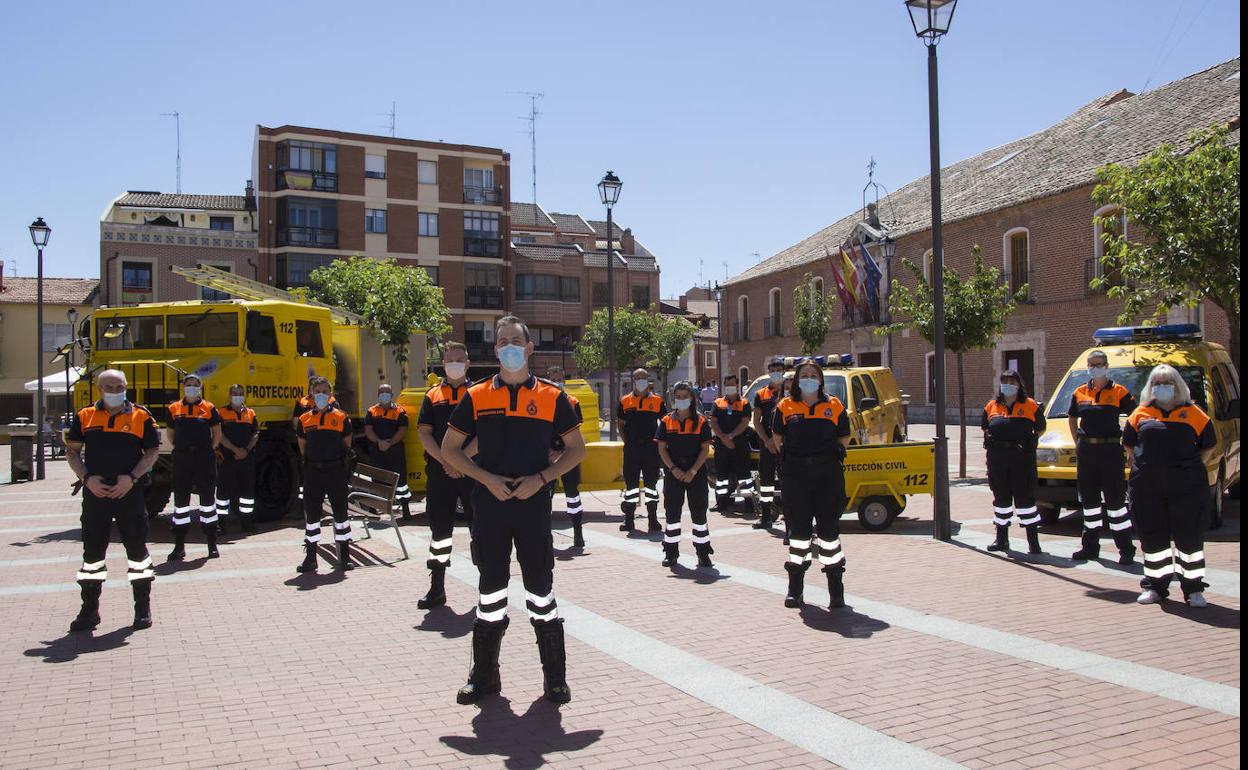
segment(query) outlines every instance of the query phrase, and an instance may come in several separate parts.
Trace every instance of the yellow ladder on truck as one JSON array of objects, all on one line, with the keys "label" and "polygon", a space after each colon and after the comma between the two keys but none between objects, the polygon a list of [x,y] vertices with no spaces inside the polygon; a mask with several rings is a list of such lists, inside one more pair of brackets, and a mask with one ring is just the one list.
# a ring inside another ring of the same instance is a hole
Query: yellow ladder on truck
[{"label": "yellow ladder on truck", "polygon": [[171,271],[194,284],[226,293],[236,298],[253,301],[276,300],[309,305],[327,309],[336,323],[347,325],[366,325],[363,317],[341,308],[309,299],[296,293],[284,290],[213,267],[201,264],[193,268],[170,266]]}]

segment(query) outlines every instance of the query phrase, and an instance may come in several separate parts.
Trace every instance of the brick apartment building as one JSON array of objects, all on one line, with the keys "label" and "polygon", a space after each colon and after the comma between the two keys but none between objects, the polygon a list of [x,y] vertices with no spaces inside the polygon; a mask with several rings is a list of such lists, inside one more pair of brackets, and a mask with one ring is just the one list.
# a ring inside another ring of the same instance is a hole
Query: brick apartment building
[{"label": "brick apartment building", "polygon": [[537,344],[534,364],[539,372],[549,365],[563,365],[575,375],[586,376],[597,388],[605,382],[599,372],[577,372],[571,352],[595,310],[608,306],[606,266],[608,247],[615,256],[613,301],[616,307],[648,308],[659,303],[659,265],[655,256],[636,240],[631,230],[614,223],[609,245],[606,223],[571,214],[549,213],[533,203],[511,202],[511,265],[514,278],[509,283],[508,309],[528,322]]},{"label": "brick apartment building", "polygon": [[199,262],[251,278],[261,278],[257,261],[256,200],[249,183],[243,195],[211,195],[129,191],[118,196],[109,203],[100,219],[100,304],[112,306],[130,305],[144,302],[223,298],[218,292],[196,286],[169,272],[171,266],[193,267]]},{"label": "brick apartment building", "polygon": [[687,380],[699,386],[709,381],[720,381],[720,372],[718,364],[720,350],[719,327],[718,323],[719,303],[714,291],[706,287],[694,286],[679,297],[663,301],[662,310],[665,314],[679,315],[694,324],[695,330],[693,340],[685,356],[669,374],[669,383]]},{"label": "brick apartment building", "polygon": [[252,165],[257,188],[259,228],[258,253],[263,279],[281,288],[305,285],[311,270],[350,255],[397,259],[400,264],[425,268],[442,289],[453,319],[451,337],[479,347],[504,311],[504,278],[508,261],[509,215],[509,154],[499,149],[290,126],[257,126]]},{"label": "brick apartment building", "polygon": [[[945,263],[964,273],[970,270],[972,246],[980,245],[986,263],[999,267],[1012,286],[1029,285],[1029,298],[1014,312],[995,348],[965,355],[968,405],[976,409],[994,393],[997,374],[1007,365],[1017,366],[1038,399],[1048,398],[1078,353],[1091,344],[1093,329],[1114,324],[1122,303],[1087,288],[1090,280],[1100,272],[1101,232],[1093,217],[1116,212],[1092,202],[1096,168],[1109,162],[1134,162],[1164,142],[1184,148],[1188,132],[1217,124],[1230,125],[1232,142],[1239,143],[1239,58],[1139,95],[1124,90],[1094,100],[1051,128],[942,168]],[[729,280],[722,290],[727,367],[746,378],[763,372],[768,355],[797,352],[799,345],[792,322],[792,291],[808,272],[829,291],[834,284],[825,248],[833,253],[843,244],[862,241],[885,272],[912,286],[914,279],[900,264],[906,257],[930,271],[930,189],[927,177],[912,182],[879,201],[874,220],[869,212],[855,212]],[[912,332],[882,337],[856,313],[842,313],[833,323],[824,347],[830,352],[853,352],[860,362],[892,364],[903,390],[910,395],[912,419],[933,418],[932,346]],[[1172,320],[1200,322],[1208,339],[1227,345],[1230,339],[1225,314],[1208,303],[1194,310],[1172,313]],[[886,234],[898,243],[891,267],[879,256],[879,241]],[[946,363],[949,392],[956,386],[955,358],[950,354]],[[1134,238],[1136,225],[1123,216],[1120,225]]]}]

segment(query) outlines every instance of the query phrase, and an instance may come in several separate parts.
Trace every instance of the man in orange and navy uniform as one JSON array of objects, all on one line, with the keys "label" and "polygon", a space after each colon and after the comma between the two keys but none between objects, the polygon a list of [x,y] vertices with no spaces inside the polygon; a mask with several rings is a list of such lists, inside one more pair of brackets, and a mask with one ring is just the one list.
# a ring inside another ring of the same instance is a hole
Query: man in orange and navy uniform
[{"label": "man in orange and navy uniform", "polygon": [[722,395],[716,399],[709,417],[714,440],[716,480],[716,510],[723,512],[730,511],[733,495],[748,508],[752,506],[752,500],[748,497],[753,491],[753,478],[749,468],[749,447],[746,432],[750,426],[751,406],[740,396],[737,376],[729,374],[722,378]]},{"label": "man in orange and navy uniform", "polygon": [[217,512],[221,520],[221,531],[225,532],[225,522],[232,509],[238,516],[245,532],[255,532],[254,518],[255,500],[255,463],[254,451],[259,439],[259,426],[255,411],[245,404],[245,387],[236,383],[229,388],[230,403],[218,410],[221,420],[220,463],[216,498]]},{"label": "man in orange and navy uniform", "polygon": [[412,496],[408,485],[405,447],[403,442],[408,428],[408,417],[404,408],[394,403],[393,388],[385,382],[378,387],[378,400],[366,413],[364,431],[369,450],[368,464],[397,473],[399,477],[394,499],[401,505],[403,519],[411,519],[409,503]]},{"label": "man in orange and navy uniform", "polygon": [[760,519],[752,527],[756,529],[769,529],[774,519],[774,505],[779,462],[779,453],[775,444],[772,424],[774,411],[779,401],[784,397],[783,386],[785,375],[785,364],[782,358],[774,358],[768,364],[769,382],[755,394],[752,405],[753,425],[760,444],[759,461],[759,489]]},{"label": "man in orange and navy uniform", "polygon": [[332,512],[339,570],[351,570],[349,547],[351,532],[347,508],[348,486],[348,455],[352,439],[351,421],[345,413],[332,404],[331,384],[325,378],[315,377],[312,384],[313,409],[300,415],[297,437],[304,464],[305,559],[296,570],[301,573],[314,572],[318,569],[317,547],[320,541],[324,499],[328,496]]},{"label": "man in orange and navy uniform", "polygon": [[159,432],[150,412],[126,400],[126,377],[119,370],[105,370],[98,375],[96,383],[101,393],[101,400],[75,414],[66,436],[66,457],[68,464],[83,485],[81,528],[83,543],[83,563],[77,574],[82,603],[80,612],[69,628],[75,632],[93,630],[100,624],[99,599],[107,576],[106,555],[112,524],[115,519],[127,555],[129,580],[134,600],[135,613],[133,627],[139,629],[151,627],[150,593],[155,574],[146,544],[148,523],[143,484],[137,482],[148,474],[158,457]]},{"label": "man in orange and navy uniform", "polygon": [[194,507],[191,503],[192,489],[197,490],[199,499],[198,516],[208,549],[208,558],[217,558],[219,554],[217,546],[218,522],[215,492],[217,477],[216,449],[221,439],[221,418],[215,406],[202,398],[202,380],[192,373],[184,378],[182,399],[167,406],[169,427],[173,429],[172,448],[172,478],[174,513],[171,520],[176,545],[167,558],[170,562],[185,559],[185,543]]},{"label": "man in orange and navy uniform", "polygon": [[[621,507],[624,518],[619,530],[629,532],[634,530],[634,515],[644,490],[649,532],[657,532],[661,529],[657,516],[659,498],[657,488],[661,463],[654,438],[660,419],[668,410],[663,398],[653,392],[648,372],[643,368],[638,368],[632,374],[633,391],[623,397],[617,405],[616,417],[619,431],[624,443],[623,454],[623,476],[625,485]],[[639,486],[644,479],[644,487]]]},{"label": "man in orange and navy uniform", "polygon": [[1009,550],[1008,528],[1015,512],[1026,532],[1029,553],[1042,554],[1038,534],[1040,519],[1035,497],[1037,483],[1036,452],[1038,437],[1046,431],[1046,419],[1038,403],[1029,397],[1018,371],[1007,370],[1000,374],[998,395],[985,405],[980,425],[984,431],[989,485],[993,495],[994,522],[996,539],[986,550],[1005,552]]},{"label": "man in orange and navy uniform", "polygon": [[[473,629],[473,663],[467,683],[456,693],[459,704],[470,704],[502,689],[497,661],[506,626],[511,554],[514,546],[527,596],[527,608],[537,639],[547,699],[559,704],[569,701],[563,627],[553,592],[554,549],[551,528],[551,484],[585,457],[585,444],[576,415],[566,395],[551,383],[531,375],[528,362],[534,347],[528,328],[518,317],[505,316],[496,323],[495,342],[501,374],[471,386],[452,414],[442,446],[443,462],[475,480],[473,538],[479,572],[479,603]],[[549,451],[556,436],[563,439],[564,449],[552,464]],[[464,450],[473,435],[477,442],[477,462],[470,460]]]},{"label": "man in orange and navy uniform", "polygon": [[1071,556],[1077,561],[1098,559],[1100,552],[1100,538],[1106,522],[1118,549],[1120,564],[1132,564],[1135,555],[1126,501],[1125,462],[1119,416],[1130,415],[1138,405],[1127,388],[1109,379],[1108,358],[1104,351],[1094,350],[1087,357],[1089,381],[1074,391],[1068,409],[1069,424],[1072,436],[1076,437],[1077,485],[1083,513],[1082,547]]},{"label": "man in orange and navy uniform", "polygon": [[[426,563],[431,575],[430,590],[417,603],[418,609],[429,609],[446,604],[445,574],[450,562],[453,545],[454,520],[458,501],[471,524],[473,513],[471,494],[476,482],[443,461],[441,446],[452,413],[467,392],[470,385],[467,375],[469,364],[466,345],[451,340],[443,345],[443,367],[446,377],[429,388],[421,405],[417,420],[419,437],[425,453],[426,496],[425,501],[430,530],[429,554]],[[474,442],[470,441],[468,453],[471,457]]]},{"label": "man in orange and navy uniform", "polygon": [[[306,395],[297,399],[292,410],[292,418],[291,423],[292,429],[297,435],[299,428],[301,415],[315,408],[312,384],[318,377],[312,373],[309,377],[309,382]],[[301,475],[298,490],[298,497],[301,501],[304,496],[303,479]],[[331,393],[329,405],[335,408],[339,408],[339,404]]]}]

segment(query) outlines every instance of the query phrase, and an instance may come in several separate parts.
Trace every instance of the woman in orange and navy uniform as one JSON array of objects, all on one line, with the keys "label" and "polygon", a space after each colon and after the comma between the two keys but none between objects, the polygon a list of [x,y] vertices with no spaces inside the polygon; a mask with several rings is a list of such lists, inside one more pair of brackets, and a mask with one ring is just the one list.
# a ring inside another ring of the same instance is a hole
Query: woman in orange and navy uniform
[{"label": "woman in orange and navy uniform", "polygon": [[383,383],[378,388],[377,403],[369,407],[364,419],[364,431],[368,444],[368,464],[397,473],[399,477],[395,492],[395,501],[401,505],[403,520],[411,519],[410,506],[411,494],[407,478],[407,464],[404,442],[409,422],[405,408],[394,403],[393,389],[389,384]]},{"label": "woman in orange and navy uniform", "polygon": [[320,541],[324,499],[328,497],[332,512],[339,571],[355,569],[350,560],[351,529],[348,514],[349,454],[353,435],[351,419],[333,402],[330,383],[325,378],[315,377],[310,388],[314,408],[300,415],[297,439],[304,466],[305,491],[303,500],[305,517],[305,558],[296,570],[301,573],[315,572],[318,568],[318,545]]},{"label": "woman in orange and navy uniform", "polygon": [[225,521],[232,508],[238,515],[245,532],[255,532],[254,518],[255,496],[255,463],[254,450],[259,440],[259,427],[254,410],[245,405],[245,390],[242,384],[233,384],[229,390],[230,404],[218,410],[222,420],[221,457],[216,498],[218,516],[221,517],[221,532],[225,530]]},{"label": "woman in orange and navy uniform", "polygon": [[1144,572],[1138,604],[1155,604],[1166,598],[1171,580],[1177,574],[1186,602],[1193,607],[1207,607],[1204,595],[1205,559],[1203,551],[1203,533],[1208,487],[1206,464],[1217,440],[1209,415],[1192,402],[1190,391],[1179,372],[1169,365],[1154,367],[1140,396],[1141,405],[1129,416],[1122,435],[1133,468],[1129,483],[1132,518],[1137,528],[1144,557]]},{"label": "woman in orange and navy uniform", "polygon": [[693,389],[691,383],[682,381],[672,388],[673,410],[664,416],[658,426],[655,438],[660,458],[665,468],[663,497],[666,523],[663,545],[665,557],[662,565],[670,567],[677,565],[681,535],[681,513],[683,504],[687,499],[692,525],[692,539],[700,567],[711,567],[711,548],[707,517],[709,490],[705,466],[712,437],[708,419],[693,408]]},{"label": "woman in orange and navy uniform", "polygon": [[209,558],[217,558],[219,554],[217,546],[218,522],[215,493],[217,470],[215,451],[221,439],[221,418],[215,406],[202,398],[202,381],[194,374],[186,376],[183,382],[184,397],[168,406],[168,424],[173,429],[172,450],[172,480],[174,507],[172,522],[175,546],[167,558],[170,562],[185,559],[185,542],[194,508],[191,504],[192,487],[197,490],[199,497],[199,520],[206,539]]},{"label": "woman in orange and navy uniform", "polygon": [[773,417],[774,440],[780,450],[785,513],[789,537],[789,558],[785,566],[790,581],[784,603],[786,607],[800,607],[803,603],[804,576],[812,560],[812,545],[818,552],[818,557],[828,581],[829,609],[844,606],[843,576],[846,562],[839,537],[839,522],[846,503],[843,461],[850,438],[849,420],[843,403],[836,397],[825,394],[822,370],[814,361],[806,359],[798,363],[791,392],[777,404]]},{"label": "woman in orange and navy uniform", "polygon": [[1017,371],[1007,370],[1000,375],[998,395],[984,406],[981,425],[984,431],[989,483],[993,496],[995,540],[987,550],[1005,552],[1009,550],[1008,530],[1013,513],[1017,513],[1020,525],[1025,528],[1029,553],[1043,554],[1039,541],[1038,530],[1040,518],[1036,501],[1037,474],[1036,467],[1036,450],[1038,438],[1046,429],[1046,420],[1038,403],[1029,397]]}]

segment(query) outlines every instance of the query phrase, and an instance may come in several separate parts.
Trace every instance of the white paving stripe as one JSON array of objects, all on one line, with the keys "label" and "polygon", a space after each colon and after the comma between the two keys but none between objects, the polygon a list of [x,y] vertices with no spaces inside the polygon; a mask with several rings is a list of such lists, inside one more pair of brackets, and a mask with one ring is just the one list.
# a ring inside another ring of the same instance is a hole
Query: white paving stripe
[{"label": "white paving stripe", "polygon": [[[1240,713],[1240,692],[1237,688],[1032,638],[971,623],[958,621],[846,593],[845,600],[855,611],[891,625],[1091,678],[1168,699],[1238,717]],[[781,596],[787,593],[787,579],[717,561],[717,566],[727,579]],[[648,541],[630,540],[586,529],[585,542],[659,561],[664,557],[661,549]],[[825,588],[807,584],[805,591],[808,603],[827,605],[828,596]],[[682,564],[693,568],[695,561],[682,556]]]},{"label": "white paving stripe", "polygon": [[31,499],[15,499],[4,497],[0,499],[0,504],[11,504],[15,505],[22,504],[26,505],[59,502],[82,501],[79,497],[30,498]]},{"label": "white paving stripe", "polygon": [[[293,566],[204,571],[198,570],[157,576],[154,594],[159,595],[160,586],[171,583],[208,582],[238,578],[283,574],[295,574]],[[79,585],[75,582],[0,587],[0,597],[65,592],[79,592]],[[105,588],[120,589],[128,587],[128,582],[124,577],[120,579],[111,579],[105,582]]]},{"label": "white paving stripe", "polygon": [[[241,550],[252,550],[278,547],[296,549],[302,545],[302,538],[285,542],[281,541],[231,542],[227,540],[219,540],[222,558],[227,559],[230,552]],[[81,555],[68,555],[33,558],[0,560],[0,568],[19,568],[53,564],[77,564],[81,562]],[[121,543],[110,543],[108,560],[112,562],[124,563],[126,559],[124,548]],[[187,544],[186,549],[188,557],[194,558],[208,553],[205,545]],[[155,554],[154,558],[158,561],[162,558],[160,554]],[[161,544],[162,548],[169,544]]]},{"label": "white paving stripe", "polygon": [[[49,534],[48,526],[40,527],[24,527],[0,529],[0,535],[15,534],[27,534],[32,533]],[[81,528],[76,525],[64,531],[75,531]]]},{"label": "white paving stripe", "polygon": [[82,512],[78,510],[72,510],[59,513],[29,514],[0,514],[0,520],[5,522],[23,520],[75,519],[80,518]]}]

